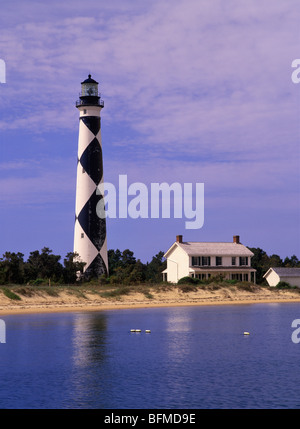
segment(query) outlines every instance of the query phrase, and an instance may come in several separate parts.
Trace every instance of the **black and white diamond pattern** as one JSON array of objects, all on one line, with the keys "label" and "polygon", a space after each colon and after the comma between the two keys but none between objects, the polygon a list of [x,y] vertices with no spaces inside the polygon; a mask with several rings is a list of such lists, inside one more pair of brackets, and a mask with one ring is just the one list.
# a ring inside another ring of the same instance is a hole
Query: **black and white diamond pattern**
[{"label": "black and white diamond pattern", "polygon": [[103,165],[100,126],[100,116],[81,116],[80,121],[78,149],[77,180],[76,203],[75,233],[74,242],[74,250],[86,264],[84,273],[86,277],[90,278],[108,274],[107,250],[106,237],[106,220],[101,218],[97,214],[97,205],[104,196],[101,193],[99,184],[103,183]]}]

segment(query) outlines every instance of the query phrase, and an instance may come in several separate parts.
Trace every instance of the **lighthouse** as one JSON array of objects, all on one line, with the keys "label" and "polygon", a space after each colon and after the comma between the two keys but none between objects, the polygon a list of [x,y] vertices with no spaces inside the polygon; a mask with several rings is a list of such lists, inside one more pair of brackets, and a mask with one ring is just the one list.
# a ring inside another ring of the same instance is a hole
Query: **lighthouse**
[{"label": "lighthouse", "polygon": [[103,182],[103,164],[101,134],[101,119],[100,114],[104,104],[98,91],[98,83],[88,75],[88,78],[81,83],[81,92],[78,100],[75,105],[79,111],[79,126],[78,149],[77,172],[75,216],[74,243],[74,251],[79,255],[77,260],[86,263],[84,270],[84,276],[86,279],[99,277],[103,275],[108,276],[107,238],[106,237],[106,221],[105,216],[99,216],[98,206],[104,207]]}]

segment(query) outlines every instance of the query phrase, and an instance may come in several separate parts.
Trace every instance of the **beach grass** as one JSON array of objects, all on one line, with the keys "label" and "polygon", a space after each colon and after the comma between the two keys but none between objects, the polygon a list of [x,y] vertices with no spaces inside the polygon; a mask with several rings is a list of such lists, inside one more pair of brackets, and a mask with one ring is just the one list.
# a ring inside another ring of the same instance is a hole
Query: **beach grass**
[{"label": "beach grass", "polygon": [[278,288],[246,282],[224,281],[216,281],[193,283],[172,284],[164,282],[129,285],[123,284],[102,284],[95,282],[65,285],[54,284],[24,285],[0,285],[0,309],[2,313],[6,311],[25,308],[29,311],[37,311],[41,309],[50,311],[55,308],[59,311],[66,308],[79,308],[83,309],[94,308],[129,308],[142,306],[209,305],[214,304],[276,302],[300,301],[300,288],[291,287]]},{"label": "beach grass", "polygon": [[5,296],[10,299],[13,300],[21,300],[21,297],[15,293],[10,289],[8,287],[4,287],[2,290]]},{"label": "beach grass", "polygon": [[[142,293],[146,295],[151,295],[151,291],[163,292],[174,291],[176,288],[182,292],[194,292],[204,290],[208,291],[221,289],[242,290],[254,293],[263,290],[276,291],[284,288],[278,287],[270,287],[267,285],[260,285],[249,282],[224,281],[220,282],[200,282],[197,284],[186,283],[180,284],[173,284],[165,282],[159,283],[150,283],[129,285],[123,284],[104,285],[95,283],[72,284],[68,285],[63,284],[47,285],[18,285],[14,284],[0,285],[0,289],[6,296],[15,294],[30,297],[36,294],[46,293],[51,296],[57,296],[63,291],[72,294],[84,297],[85,294],[99,294],[106,297],[115,297],[132,293]],[[284,290],[291,290],[300,292],[300,288],[293,286],[285,286]]]}]

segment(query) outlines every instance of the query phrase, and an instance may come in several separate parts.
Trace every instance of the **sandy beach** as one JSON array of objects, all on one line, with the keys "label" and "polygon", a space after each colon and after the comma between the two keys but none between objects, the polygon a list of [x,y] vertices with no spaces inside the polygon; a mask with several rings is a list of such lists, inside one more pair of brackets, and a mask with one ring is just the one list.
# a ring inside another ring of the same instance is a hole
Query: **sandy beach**
[{"label": "sandy beach", "polygon": [[236,304],[245,305],[265,303],[288,303],[295,302],[300,304],[300,291],[296,290],[279,290],[255,286],[255,290],[251,291],[232,286],[220,288],[216,290],[211,290],[199,289],[192,291],[184,291],[180,288],[174,286],[165,290],[155,287],[147,289],[147,293],[137,292],[132,287],[129,293],[114,297],[104,297],[101,293],[101,288],[87,289],[77,287],[68,289],[66,288],[55,288],[55,293],[50,294],[45,289],[41,290],[34,290],[32,287],[29,291],[22,287],[14,289],[20,298],[19,300],[8,298],[3,292],[3,290],[0,291],[0,315],[34,313],[44,312],[93,311],[141,308],[183,306],[218,305],[229,305]]}]

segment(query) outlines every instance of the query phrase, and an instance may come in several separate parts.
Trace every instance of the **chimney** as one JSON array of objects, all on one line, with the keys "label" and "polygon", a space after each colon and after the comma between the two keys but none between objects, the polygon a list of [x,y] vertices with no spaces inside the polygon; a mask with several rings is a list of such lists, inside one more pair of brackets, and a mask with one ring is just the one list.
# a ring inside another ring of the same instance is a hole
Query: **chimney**
[{"label": "chimney", "polygon": [[178,243],[182,243],[182,235],[177,235],[176,238],[176,242]]},{"label": "chimney", "polygon": [[240,244],[240,237],[238,235],[234,235],[236,236],[233,236],[233,242],[237,244]]}]

